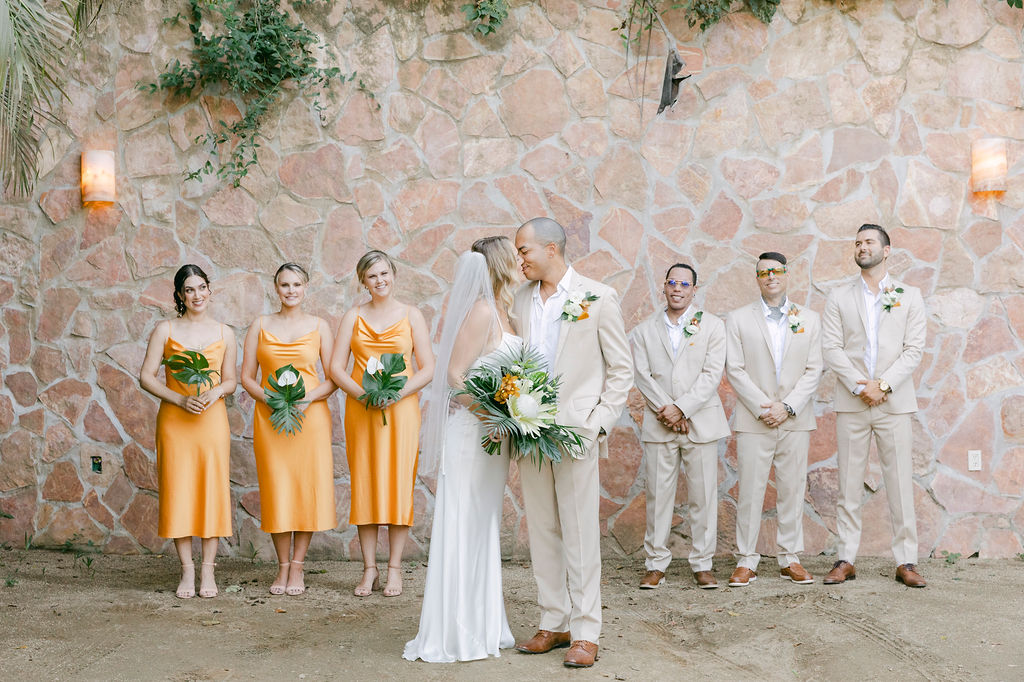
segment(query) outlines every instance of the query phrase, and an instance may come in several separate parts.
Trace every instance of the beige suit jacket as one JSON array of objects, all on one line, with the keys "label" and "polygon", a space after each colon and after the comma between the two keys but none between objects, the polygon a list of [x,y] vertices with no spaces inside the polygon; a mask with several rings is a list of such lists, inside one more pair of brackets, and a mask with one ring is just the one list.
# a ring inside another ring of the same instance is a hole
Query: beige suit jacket
[{"label": "beige suit jacket", "polygon": [[[573,271],[569,292],[591,292],[599,297],[589,305],[588,318],[574,322],[565,320],[561,321],[554,370],[562,379],[556,423],[577,428],[578,433],[588,440],[588,452],[593,452],[596,443],[600,457],[607,457],[607,438],[625,406],[633,378],[629,349],[617,294],[614,289]],[[514,325],[519,335],[528,340],[530,336],[532,297],[539,282],[529,282],[517,291],[513,305]]]},{"label": "beige suit jacket", "polygon": [[776,380],[775,364],[771,349],[771,339],[760,298],[754,303],[732,311],[726,319],[727,351],[726,374],[738,398],[734,416],[733,427],[735,431],[762,433],[773,430],[757,417],[765,411],[761,405],[778,400],[792,407],[796,415],[784,421],[779,428],[791,431],[808,431],[817,428],[811,401],[820,381],[823,365],[821,349],[821,327],[819,314],[806,308],[799,308],[803,331],[798,333],[786,327],[787,340],[783,354],[780,378]]},{"label": "beige suit jacket", "polygon": [[905,289],[899,304],[889,311],[881,310],[878,328],[878,346],[875,377],[868,376],[864,356],[867,345],[867,313],[862,290],[862,279],[859,275],[847,283],[839,286],[829,294],[822,320],[822,345],[825,364],[837,374],[834,408],[836,412],[858,412],[868,408],[854,393],[858,380],[883,379],[893,391],[878,409],[891,414],[911,413],[917,410],[913,373],[920,362],[926,339],[927,323],[923,300],[919,289],[890,278],[892,286]]},{"label": "beige suit jacket", "polygon": [[690,337],[683,337],[677,352],[673,354],[670,340],[663,321],[664,311],[660,310],[636,327],[631,334],[631,340],[637,387],[645,399],[646,409],[641,438],[645,442],[668,442],[677,437],[676,433],[656,420],[656,411],[667,404],[675,404],[689,421],[689,439],[696,443],[709,443],[729,435],[730,431],[718,390],[724,369],[726,353],[725,326],[720,318],[704,310],[698,332]]}]

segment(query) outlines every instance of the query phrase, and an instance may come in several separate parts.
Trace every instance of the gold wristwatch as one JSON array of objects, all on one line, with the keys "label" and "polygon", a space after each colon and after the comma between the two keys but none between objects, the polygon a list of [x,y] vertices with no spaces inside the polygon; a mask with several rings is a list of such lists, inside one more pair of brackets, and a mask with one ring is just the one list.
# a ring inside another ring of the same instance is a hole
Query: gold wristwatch
[{"label": "gold wristwatch", "polygon": [[891,386],[883,379],[879,379],[878,382],[879,389],[884,393],[890,393],[892,390]]}]

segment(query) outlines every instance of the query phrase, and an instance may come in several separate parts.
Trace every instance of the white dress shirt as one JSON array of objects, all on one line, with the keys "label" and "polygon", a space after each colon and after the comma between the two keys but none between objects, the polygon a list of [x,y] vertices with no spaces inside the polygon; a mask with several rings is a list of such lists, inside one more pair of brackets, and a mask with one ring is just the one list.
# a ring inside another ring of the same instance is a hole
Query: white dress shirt
[{"label": "white dress shirt", "polygon": [[777,320],[771,319],[771,308],[762,297],[761,302],[766,325],[771,342],[770,348],[774,362],[777,384],[780,380],[783,359],[788,337],[789,327],[788,314],[793,304],[786,299],[779,307],[783,315]]},{"label": "white dress shirt", "polygon": [[533,291],[530,322],[530,333],[529,344],[540,351],[544,357],[549,370],[553,368],[556,360],[558,342],[560,334],[562,308],[571,293],[568,288],[574,272],[570,265],[559,282],[555,291],[545,302],[542,298],[540,292],[542,282],[537,282]]},{"label": "white dress shirt", "polygon": [[864,353],[864,360],[867,368],[869,380],[875,378],[878,347],[878,330],[882,309],[882,293],[890,284],[890,279],[888,273],[879,283],[879,290],[877,294],[871,292],[865,280],[861,279],[867,322],[867,328],[866,332],[867,342]]},{"label": "white dress shirt", "polygon": [[696,311],[691,304],[677,320],[676,323],[672,323],[666,310],[663,316],[663,321],[665,325],[672,349],[673,355],[677,354],[680,345],[684,336],[684,329],[689,323]]}]

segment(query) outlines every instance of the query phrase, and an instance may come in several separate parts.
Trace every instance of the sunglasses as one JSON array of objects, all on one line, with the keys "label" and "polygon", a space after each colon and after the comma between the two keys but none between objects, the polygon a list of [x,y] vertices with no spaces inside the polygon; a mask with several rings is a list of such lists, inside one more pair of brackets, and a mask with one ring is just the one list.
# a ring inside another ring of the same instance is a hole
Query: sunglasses
[{"label": "sunglasses", "polygon": [[784,275],[787,271],[786,267],[780,267],[778,268],[772,268],[764,270],[758,270],[756,273],[757,278],[761,279],[765,279],[773,275],[777,277]]},{"label": "sunglasses", "polygon": [[691,282],[672,279],[666,279],[665,283],[669,288],[681,287],[684,289],[689,289],[692,285]]}]

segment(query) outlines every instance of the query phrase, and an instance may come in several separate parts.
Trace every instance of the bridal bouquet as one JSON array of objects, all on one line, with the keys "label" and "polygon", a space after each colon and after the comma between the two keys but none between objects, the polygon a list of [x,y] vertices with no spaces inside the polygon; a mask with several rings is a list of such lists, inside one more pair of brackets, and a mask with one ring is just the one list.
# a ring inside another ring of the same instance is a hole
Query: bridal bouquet
[{"label": "bridal bouquet", "polygon": [[398,400],[400,396],[400,391],[405,385],[408,378],[400,373],[406,369],[406,364],[402,353],[381,354],[380,358],[370,357],[362,379],[362,387],[365,392],[358,399],[366,404],[367,410],[371,406],[381,409],[383,425],[387,425],[386,414],[384,410],[388,405]]},{"label": "bridal bouquet", "polygon": [[539,351],[523,344],[517,348],[497,353],[492,360],[469,371],[465,379],[465,388],[458,393],[470,396],[475,402],[488,431],[480,443],[487,453],[493,455],[500,452],[500,443],[492,439],[492,435],[510,442],[512,456],[517,459],[528,458],[540,467],[544,461],[560,462],[563,454],[576,458],[581,457],[584,451],[584,440],[573,428],[555,423],[560,377],[545,372],[543,357]]},{"label": "bridal bouquet", "polygon": [[175,354],[163,360],[161,364],[165,365],[175,379],[184,384],[196,387],[196,395],[199,396],[203,386],[214,387],[213,375],[220,375],[218,371],[209,368],[209,362],[203,353],[186,349],[182,354]]},{"label": "bridal bouquet", "polygon": [[291,435],[301,430],[304,413],[299,407],[303,402],[306,393],[303,378],[293,365],[289,364],[278,369],[268,379],[268,387],[264,389],[267,404],[271,409],[270,422],[277,433],[284,431]]}]

